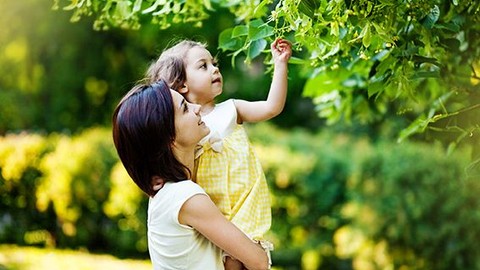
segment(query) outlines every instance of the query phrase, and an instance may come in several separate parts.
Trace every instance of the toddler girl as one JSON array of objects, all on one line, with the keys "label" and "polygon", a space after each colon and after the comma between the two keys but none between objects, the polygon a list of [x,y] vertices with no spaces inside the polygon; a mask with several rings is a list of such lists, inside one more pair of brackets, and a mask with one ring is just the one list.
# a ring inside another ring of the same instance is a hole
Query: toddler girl
[{"label": "toddler girl", "polygon": [[[261,242],[266,249],[272,249],[271,244],[264,240],[264,235],[269,229],[271,225],[271,210],[269,192],[265,176],[260,163],[250,143],[242,123],[247,122],[256,122],[268,120],[280,114],[286,102],[288,61],[291,55],[291,46],[289,42],[283,39],[277,39],[271,45],[271,51],[274,64],[273,77],[267,99],[260,101],[249,101],[237,99],[230,99],[218,104],[215,103],[215,98],[222,93],[223,80],[216,61],[209,52],[204,44],[192,41],[182,41],[163,52],[157,61],[150,66],[147,72],[147,79],[153,82],[163,79],[168,82],[170,87],[183,95],[187,101],[201,105],[200,114],[203,120],[212,132],[200,142],[196,155],[196,181],[208,194],[224,215],[252,239]],[[230,264],[236,264],[227,255],[226,268],[231,269]]]}]

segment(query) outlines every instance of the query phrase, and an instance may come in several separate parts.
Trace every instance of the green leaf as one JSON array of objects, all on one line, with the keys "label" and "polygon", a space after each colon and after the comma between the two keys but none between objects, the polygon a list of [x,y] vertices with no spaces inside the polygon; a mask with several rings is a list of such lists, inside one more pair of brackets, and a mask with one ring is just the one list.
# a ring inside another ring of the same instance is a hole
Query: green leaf
[{"label": "green leaf", "polygon": [[[261,4],[258,4],[254,11],[254,16],[257,17],[261,17],[263,12],[264,15],[264,10],[268,10],[268,6],[266,5],[270,4],[270,0],[264,0],[259,3]],[[267,8],[264,7],[267,6]]]},{"label": "green leaf", "polygon": [[122,1],[117,3],[114,15],[113,17],[119,19],[120,21],[125,19],[129,17],[130,11],[130,10],[129,6],[130,2]]},{"label": "green leaf", "polygon": [[431,29],[438,20],[440,15],[440,11],[438,6],[436,4],[430,11],[430,13],[425,16],[421,21],[422,24],[425,28],[430,29]]},{"label": "green leaf", "polygon": [[368,92],[368,96],[369,98],[377,94],[380,94],[384,89],[384,85],[383,81],[379,80],[376,80],[369,83],[367,88]]},{"label": "green leaf", "polygon": [[390,51],[385,49],[380,51],[377,54],[372,57],[372,60],[375,61],[382,61],[388,57],[390,52]]},{"label": "green leaf", "polygon": [[308,60],[296,57],[293,57],[293,56],[289,59],[288,63],[291,64],[305,64],[309,62]]},{"label": "green leaf", "polygon": [[377,73],[376,71],[377,76],[381,76],[390,70],[390,71],[395,69],[395,65],[397,60],[396,58],[390,55],[387,57],[382,61],[380,63],[376,68]]},{"label": "green leaf", "polygon": [[212,7],[210,0],[203,0],[203,3],[206,9],[209,10],[214,10]]},{"label": "green leaf", "polygon": [[461,42],[458,39],[454,38],[448,38],[443,40],[442,41],[442,45],[448,49],[449,50],[453,52],[459,52],[461,46]]},{"label": "green leaf", "polygon": [[234,28],[232,33],[232,37],[247,36],[249,32],[248,27],[245,25],[239,25],[235,27]]},{"label": "green leaf", "polygon": [[440,78],[440,72],[438,71],[418,71],[413,75],[412,79],[432,78]]},{"label": "green leaf", "polygon": [[233,38],[232,36],[233,30],[232,28],[228,28],[221,32],[219,36],[219,45],[218,47],[224,51],[234,51],[239,50],[243,47],[244,41],[240,38]]},{"label": "green leaf", "polygon": [[[323,72],[312,78],[308,79],[304,87],[304,95],[306,96],[313,97],[318,96],[322,94],[328,93],[341,88],[341,84],[342,80],[337,76],[332,76],[327,72]],[[338,72],[331,72],[336,74]]]},{"label": "green leaf", "polygon": [[158,1],[154,1],[156,2],[148,8],[142,11],[143,15],[144,14],[150,13],[156,10],[157,8],[157,7],[161,5],[161,0],[156,0]]},{"label": "green leaf", "polygon": [[457,147],[457,143],[455,142],[450,142],[449,146],[448,144],[447,152],[447,156],[451,155],[456,148]]},{"label": "green leaf", "polygon": [[371,42],[371,35],[370,26],[371,25],[367,24],[362,32],[363,36],[362,41],[363,47],[364,45],[367,49],[370,46]]},{"label": "green leaf", "polygon": [[325,54],[321,57],[321,60],[324,60],[334,55],[340,51],[340,44],[338,43],[336,43],[335,46],[332,47],[330,51]]},{"label": "green leaf", "polygon": [[141,7],[143,0],[136,0],[134,4],[133,11],[135,13],[140,11],[141,9]]},{"label": "green leaf", "polygon": [[436,58],[420,56],[421,55],[414,55],[412,58],[412,60],[416,63],[420,64],[421,63],[429,63],[433,64],[437,66],[440,66],[440,64]]},{"label": "green leaf", "polygon": [[309,17],[313,19],[314,19],[315,13],[316,8],[314,4],[315,4],[313,0],[300,0],[298,4],[298,10],[300,11]]},{"label": "green leaf", "polygon": [[398,142],[402,142],[413,134],[423,132],[426,126],[425,122],[429,123],[425,120],[425,115],[424,117],[423,115],[419,117],[406,128],[401,131],[397,140]]},{"label": "green leaf", "polygon": [[[267,24],[265,24],[260,20],[256,20],[251,22],[248,26],[248,38],[252,41],[263,39],[267,37],[271,36],[274,34],[273,30],[275,29]],[[261,24],[260,25],[257,23],[261,22]]]},{"label": "green leaf", "polygon": [[452,22],[447,22],[449,23],[445,23],[435,24],[434,27],[438,29],[445,29],[455,33],[459,32],[460,30],[461,29],[459,25]]},{"label": "green leaf", "polygon": [[259,55],[265,48],[267,44],[267,41],[263,39],[259,39],[261,40],[256,40],[252,41],[248,49],[247,56],[247,61],[253,59]]},{"label": "green leaf", "polygon": [[254,20],[250,22],[249,22],[248,26],[251,27],[257,28],[264,24],[264,21],[260,19],[255,19],[257,20]]}]

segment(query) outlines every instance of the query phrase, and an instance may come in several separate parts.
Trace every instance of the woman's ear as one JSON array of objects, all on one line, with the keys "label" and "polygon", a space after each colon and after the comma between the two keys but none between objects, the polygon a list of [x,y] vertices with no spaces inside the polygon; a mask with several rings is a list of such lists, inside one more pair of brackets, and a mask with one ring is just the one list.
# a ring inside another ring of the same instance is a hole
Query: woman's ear
[{"label": "woman's ear", "polygon": [[151,182],[153,190],[156,191],[160,190],[164,185],[165,184],[165,180],[162,178],[158,176],[154,176],[151,178]]}]

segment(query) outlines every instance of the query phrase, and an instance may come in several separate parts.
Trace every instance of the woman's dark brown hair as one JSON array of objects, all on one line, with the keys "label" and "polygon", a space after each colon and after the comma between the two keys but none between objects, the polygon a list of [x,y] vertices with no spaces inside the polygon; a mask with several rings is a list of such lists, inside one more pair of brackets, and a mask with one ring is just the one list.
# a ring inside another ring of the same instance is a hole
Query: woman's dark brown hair
[{"label": "woman's dark brown hair", "polygon": [[177,160],[173,151],[173,144],[176,136],[175,129],[173,99],[169,87],[164,80],[149,84],[142,84],[134,86],[122,99],[117,106],[113,115],[113,140],[121,161],[132,179],[143,192],[150,196],[154,196],[157,192],[153,190],[152,176],[158,176],[166,182],[177,182],[190,178],[190,172],[187,167]]}]

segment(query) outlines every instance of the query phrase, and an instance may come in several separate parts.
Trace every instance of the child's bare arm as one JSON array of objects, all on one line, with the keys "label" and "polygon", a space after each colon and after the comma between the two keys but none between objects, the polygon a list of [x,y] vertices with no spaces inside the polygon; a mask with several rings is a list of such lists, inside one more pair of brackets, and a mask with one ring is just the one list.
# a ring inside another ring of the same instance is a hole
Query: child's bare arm
[{"label": "child's bare arm", "polygon": [[267,100],[261,101],[256,101],[252,102],[243,100],[235,100],[235,104],[237,109],[239,123],[246,122],[256,122],[268,120],[276,116],[281,113],[284,107],[286,99],[288,83],[287,77],[288,69],[288,61],[292,55],[291,44],[287,40],[281,39],[277,39],[271,45],[272,56],[274,63],[274,72]]}]

